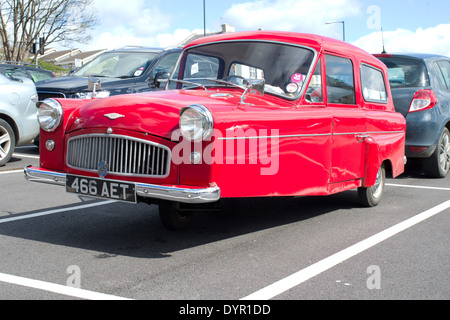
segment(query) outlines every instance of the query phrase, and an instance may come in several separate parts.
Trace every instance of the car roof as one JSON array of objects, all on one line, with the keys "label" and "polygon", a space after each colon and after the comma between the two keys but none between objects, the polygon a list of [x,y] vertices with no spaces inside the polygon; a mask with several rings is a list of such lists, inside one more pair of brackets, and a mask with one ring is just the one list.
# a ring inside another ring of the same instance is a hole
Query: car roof
[{"label": "car roof", "polygon": [[48,71],[39,66],[38,66],[31,64],[22,62],[8,61],[0,61],[0,66],[17,67],[26,69],[31,70],[37,70]]},{"label": "car roof", "polygon": [[444,58],[448,59],[450,58],[442,55],[427,53],[391,53],[393,54],[387,53],[382,53],[380,54],[375,54],[373,55],[379,58],[400,57],[415,58],[413,59],[424,60],[438,58]]},{"label": "car roof", "polygon": [[280,31],[250,31],[227,33],[200,38],[193,41],[186,45],[183,49],[214,42],[222,42],[248,40],[251,41],[263,41],[284,43],[294,45],[306,46],[319,51],[323,48],[329,52],[342,53],[346,53],[353,56],[358,55],[365,58],[365,60],[377,65],[381,66],[380,61],[364,50],[349,43],[336,39],[314,34],[292,32]]},{"label": "car roof", "polygon": [[126,52],[143,53],[147,53],[151,52],[156,53],[161,53],[159,52],[174,50],[174,51],[178,50],[181,51],[181,48],[166,48],[154,47],[134,46],[124,46],[126,47],[122,47],[107,51],[108,52]]}]

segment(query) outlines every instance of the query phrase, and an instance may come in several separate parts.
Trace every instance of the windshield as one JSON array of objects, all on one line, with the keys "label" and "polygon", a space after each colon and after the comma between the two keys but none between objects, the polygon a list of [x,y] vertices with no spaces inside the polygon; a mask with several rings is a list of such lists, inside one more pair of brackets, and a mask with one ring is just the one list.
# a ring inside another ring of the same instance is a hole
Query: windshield
[{"label": "windshield", "polygon": [[173,80],[169,84],[169,89],[193,88],[201,86],[205,87],[227,85],[219,81],[214,82],[210,79],[219,79],[239,85],[245,84],[245,80],[265,79],[264,91],[290,99],[297,99],[303,90],[303,86],[311,68],[316,53],[311,49],[283,44],[253,41],[243,41],[241,42],[227,42],[204,45],[190,49],[186,52],[181,60],[180,71],[174,73]]},{"label": "windshield", "polygon": [[427,72],[426,66],[423,62],[419,60],[400,57],[379,57],[380,60],[387,66],[388,70],[388,75],[391,88],[402,87],[424,87],[429,86],[429,78]]},{"label": "windshield", "polygon": [[90,76],[101,77],[128,78],[139,77],[151,63],[158,53],[147,53],[125,52],[109,52],[100,55],[74,73],[73,76],[78,77],[86,77]]}]

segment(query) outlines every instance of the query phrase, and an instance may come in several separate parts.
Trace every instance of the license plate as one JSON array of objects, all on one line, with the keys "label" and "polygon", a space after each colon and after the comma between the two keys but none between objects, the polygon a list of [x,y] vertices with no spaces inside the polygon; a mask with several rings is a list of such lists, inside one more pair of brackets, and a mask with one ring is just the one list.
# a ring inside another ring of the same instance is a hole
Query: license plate
[{"label": "license plate", "polygon": [[70,193],[75,193],[84,195],[130,202],[136,202],[136,191],[135,184],[121,181],[109,180],[87,177],[68,175],[66,177],[66,191]]}]

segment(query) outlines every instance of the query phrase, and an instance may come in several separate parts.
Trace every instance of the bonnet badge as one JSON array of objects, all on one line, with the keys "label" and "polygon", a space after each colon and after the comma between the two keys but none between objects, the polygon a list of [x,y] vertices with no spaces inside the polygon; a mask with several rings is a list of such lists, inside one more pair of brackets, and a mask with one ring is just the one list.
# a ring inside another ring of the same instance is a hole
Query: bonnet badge
[{"label": "bonnet badge", "polygon": [[126,116],[116,113],[111,113],[107,114],[104,114],[104,116],[112,120],[114,120],[125,117]]},{"label": "bonnet badge", "polygon": [[108,172],[108,164],[104,161],[102,161],[98,163],[98,173],[100,177],[101,178],[105,178]]}]

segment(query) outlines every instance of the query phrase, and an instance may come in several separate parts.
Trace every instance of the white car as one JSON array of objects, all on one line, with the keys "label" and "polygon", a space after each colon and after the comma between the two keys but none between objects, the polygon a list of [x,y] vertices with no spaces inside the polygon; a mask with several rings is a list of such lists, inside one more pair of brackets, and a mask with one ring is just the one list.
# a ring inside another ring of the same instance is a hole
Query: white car
[{"label": "white car", "polygon": [[25,78],[8,78],[0,73],[0,166],[4,166],[9,161],[16,146],[32,143],[39,135],[39,124],[37,118],[37,97],[36,88],[32,80]]}]

